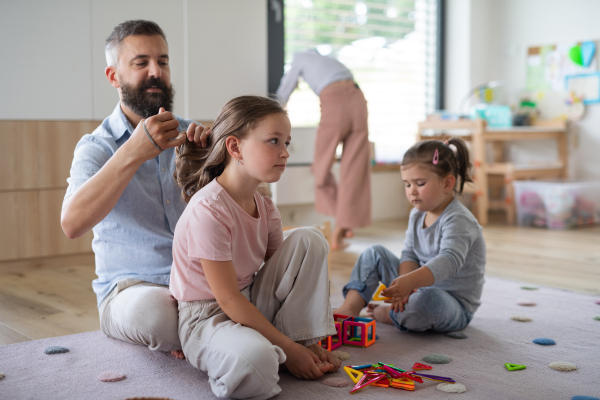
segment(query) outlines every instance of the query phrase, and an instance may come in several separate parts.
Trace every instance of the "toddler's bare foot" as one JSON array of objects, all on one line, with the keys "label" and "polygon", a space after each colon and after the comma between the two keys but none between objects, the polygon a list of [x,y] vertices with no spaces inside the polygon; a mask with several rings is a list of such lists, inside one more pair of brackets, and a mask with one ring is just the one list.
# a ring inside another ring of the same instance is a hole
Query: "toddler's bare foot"
[{"label": "toddler's bare foot", "polygon": [[337,358],[329,351],[320,346],[317,343],[307,347],[312,351],[319,356],[320,360],[327,363],[333,367],[327,372],[334,372],[338,370],[341,366],[341,361]]},{"label": "toddler's bare foot", "polygon": [[391,308],[390,306],[385,306],[373,303],[369,303],[367,306],[367,313],[370,318],[383,323],[393,325],[392,321],[389,315]]},{"label": "toddler's bare foot", "polygon": [[182,350],[175,350],[177,351],[172,351],[169,353],[175,357],[175,358],[180,359],[185,359],[185,356]]},{"label": "toddler's bare foot", "polygon": [[333,314],[336,314],[348,316],[355,316],[353,317],[359,316],[360,312],[360,310],[357,312],[356,312],[350,308],[347,308],[342,305],[342,306],[334,310],[333,309]]}]

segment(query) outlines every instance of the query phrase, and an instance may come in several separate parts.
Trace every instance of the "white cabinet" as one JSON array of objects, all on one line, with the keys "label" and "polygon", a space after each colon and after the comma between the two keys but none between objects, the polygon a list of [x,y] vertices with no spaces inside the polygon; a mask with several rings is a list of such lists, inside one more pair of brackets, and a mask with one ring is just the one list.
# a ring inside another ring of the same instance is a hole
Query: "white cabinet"
[{"label": "white cabinet", "polygon": [[117,90],[111,86],[105,75],[106,62],[104,49],[106,40],[116,25],[127,20],[144,19],[156,22],[166,34],[169,50],[171,81],[176,92],[174,99],[174,110],[177,115],[184,115],[184,31],[183,20],[184,10],[183,1],[139,0],[92,0],[92,38],[93,70],[91,74],[94,91],[94,119],[103,119],[112,113],[119,99]]},{"label": "white cabinet", "polygon": [[241,95],[267,95],[267,4],[265,0],[187,0],[187,35],[189,110],[189,117],[201,120],[214,120],[220,109],[228,100]]},{"label": "white cabinet", "polygon": [[106,79],[105,41],[117,24],[132,19],[145,19],[157,22],[166,34],[169,47],[171,78],[175,91],[174,112],[181,116],[207,120],[214,119],[223,105],[232,98],[244,94],[267,95],[267,0],[175,0],[166,2],[162,0],[15,0],[0,2],[0,47],[2,51],[1,75],[0,119],[13,120],[101,120],[110,115],[119,100],[118,93]]},{"label": "white cabinet", "polygon": [[91,67],[92,62],[91,37],[91,2],[76,0],[31,0],[27,1],[0,1],[0,48],[2,52],[0,67],[0,76],[2,77],[0,103],[0,119],[21,120],[88,120],[93,119]]}]

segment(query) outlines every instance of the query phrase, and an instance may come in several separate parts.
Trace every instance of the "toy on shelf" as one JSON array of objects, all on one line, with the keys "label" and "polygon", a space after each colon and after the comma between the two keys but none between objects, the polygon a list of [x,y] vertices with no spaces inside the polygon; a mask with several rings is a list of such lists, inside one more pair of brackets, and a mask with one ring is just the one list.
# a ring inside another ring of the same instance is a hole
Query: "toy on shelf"
[{"label": "toy on shelf", "polygon": [[[344,366],[344,370],[355,384],[354,388],[349,392],[352,394],[368,386],[389,387],[405,390],[415,391],[415,383],[423,383],[423,379],[426,379],[451,384],[456,383],[454,379],[446,377],[423,374],[413,371],[406,371],[396,367],[392,364],[379,362],[372,365],[351,366],[353,367]],[[433,367],[415,362],[412,369],[431,369]]]}]

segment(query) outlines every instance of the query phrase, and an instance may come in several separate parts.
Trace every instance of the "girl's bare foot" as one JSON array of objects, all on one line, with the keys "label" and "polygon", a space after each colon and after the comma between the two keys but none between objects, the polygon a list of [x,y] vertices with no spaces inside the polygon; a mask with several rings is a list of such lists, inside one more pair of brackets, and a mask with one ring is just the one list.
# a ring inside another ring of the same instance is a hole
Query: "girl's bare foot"
[{"label": "girl's bare foot", "polygon": [[367,306],[367,313],[370,318],[383,323],[393,325],[392,321],[389,315],[391,308],[390,306],[385,306],[373,303],[369,303]]},{"label": "girl's bare foot", "polygon": [[328,372],[334,372],[338,370],[341,366],[341,361],[336,357],[329,351],[320,346],[319,347],[318,343],[307,347],[310,349],[319,357],[321,361],[329,363],[333,368]]},{"label": "girl's bare foot", "polygon": [[175,350],[177,351],[172,351],[169,353],[175,357],[175,358],[180,359],[185,359],[185,356],[182,350]]}]

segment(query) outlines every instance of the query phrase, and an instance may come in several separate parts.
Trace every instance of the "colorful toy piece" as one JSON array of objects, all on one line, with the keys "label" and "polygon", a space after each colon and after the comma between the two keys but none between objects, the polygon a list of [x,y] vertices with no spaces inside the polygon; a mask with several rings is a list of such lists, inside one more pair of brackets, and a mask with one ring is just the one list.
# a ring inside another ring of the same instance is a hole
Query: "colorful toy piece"
[{"label": "colorful toy piece", "polygon": [[338,321],[334,322],[336,330],[336,335],[329,336],[321,341],[319,341],[319,345],[329,351],[335,350],[343,345],[342,336],[342,324]]},{"label": "colorful toy piece", "polygon": [[375,343],[376,339],[376,321],[368,318],[354,317],[350,317],[352,320],[344,320],[343,325],[343,334],[342,338],[344,346],[345,345],[360,347],[367,347]]},{"label": "colorful toy piece", "polygon": [[431,370],[433,367],[423,364],[417,362],[413,365],[412,369],[416,371],[417,370]]},{"label": "colorful toy piece", "polygon": [[382,283],[381,282],[375,293],[373,297],[373,300],[376,301],[382,301],[388,299],[390,298],[388,297],[381,296],[381,291],[386,289],[386,286]]},{"label": "colorful toy piece", "polygon": [[348,374],[350,378],[355,384],[359,382],[362,377],[363,377],[364,373],[362,372],[346,366],[344,366],[344,371]]},{"label": "colorful toy piece", "polygon": [[389,379],[390,385],[390,386],[394,388],[412,391],[416,390],[415,389],[415,384],[412,380],[404,378],[392,378],[394,379]]},{"label": "colorful toy piece", "polygon": [[512,371],[526,369],[526,366],[517,364],[506,363],[504,364],[507,370]]},{"label": "colorful toy piece", "polygon": [[361,379],[350,392],[352,394],[361,389],[385,378],[386,378],[386,374],[365,374]]}]

